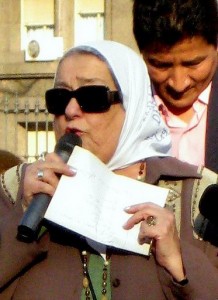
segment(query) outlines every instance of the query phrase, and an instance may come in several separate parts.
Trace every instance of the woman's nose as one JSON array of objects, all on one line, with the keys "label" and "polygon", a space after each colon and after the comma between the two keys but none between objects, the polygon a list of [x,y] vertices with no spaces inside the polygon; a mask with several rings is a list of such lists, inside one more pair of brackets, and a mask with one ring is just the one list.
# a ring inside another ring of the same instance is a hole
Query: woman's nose
[{"label": "woman's nose", "polygon": [[82,112],[80,107],[76,99],[77,98],[71,98],[71,99],[67,106],[65,110],[65,115],[67,119],[71,119],[75,117],[76,116],[81,115]]}]

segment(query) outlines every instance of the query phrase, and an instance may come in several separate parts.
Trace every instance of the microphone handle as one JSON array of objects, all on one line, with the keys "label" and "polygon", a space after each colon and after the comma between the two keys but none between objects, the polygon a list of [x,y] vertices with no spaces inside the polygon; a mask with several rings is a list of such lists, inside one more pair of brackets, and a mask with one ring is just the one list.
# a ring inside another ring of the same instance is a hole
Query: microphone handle
[{"label": "microphone handle", "polygon": [[28,243],[33,242],[37,237],[38,236],[42,221],[51,199],[51,196],[41,193],[37,193],[33,198],[28,208],[28,212],[24,213],[23,217],[19,225],[18,224],[18,229],[17,236],[18,240]]},{"label": "microphone handle", "polygon": [[[39,193],[34,195],[32,200],[28,208],[24,214],[22,219],[18,227],[17,238],[22,241],[27,242],[31,242],[38,238],[37,237],[41,228],[43,218],[50,202],[51,198],[49,195],[43,193]],[[71,133],[67,133],[61,137],[55,147],[54,152],[60,156],[66,164],[75,146],[82,146],[82,141],[80,137],[70,132]]]}]

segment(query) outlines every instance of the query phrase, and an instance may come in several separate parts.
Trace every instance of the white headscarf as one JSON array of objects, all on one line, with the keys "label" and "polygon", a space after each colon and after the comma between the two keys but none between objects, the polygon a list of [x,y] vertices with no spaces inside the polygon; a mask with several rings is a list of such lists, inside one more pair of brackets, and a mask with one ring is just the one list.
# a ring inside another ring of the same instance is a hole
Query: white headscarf
[{"label": "white headscarf", "polygon": [[112,170],[122,168],[131,164],[149,157],[158,156],[166,156],[170,155],[171,143],[169,132],[160,115],[151,93],[151,87],[146,65],[143,60],[138,54],[128,47],[122,44],[112,41],[105,41],[89,42],[77,47],[70,49],[74,51],[84,50],[99,56],[105,60],[122,94],[123,98],[123,104],[126,114],[124,124],[121,133],[116,151],[107,165]]}]

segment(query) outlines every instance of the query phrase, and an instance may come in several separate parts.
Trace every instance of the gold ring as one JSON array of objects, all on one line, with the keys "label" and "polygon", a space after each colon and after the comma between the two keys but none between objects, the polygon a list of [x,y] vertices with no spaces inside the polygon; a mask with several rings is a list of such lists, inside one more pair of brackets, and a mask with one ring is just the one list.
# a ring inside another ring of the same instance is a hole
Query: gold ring
[{"label": "gold ring", "polygon": [[38,170],[37,175],[37,179],[39,180],[43,180],[44,174],[43,170]]},{"label": "gold ring", "polygon": [[155,226],[157,223],[157,218],[153,216],[148,216],[146,220],[147,225],[150,226]]}]

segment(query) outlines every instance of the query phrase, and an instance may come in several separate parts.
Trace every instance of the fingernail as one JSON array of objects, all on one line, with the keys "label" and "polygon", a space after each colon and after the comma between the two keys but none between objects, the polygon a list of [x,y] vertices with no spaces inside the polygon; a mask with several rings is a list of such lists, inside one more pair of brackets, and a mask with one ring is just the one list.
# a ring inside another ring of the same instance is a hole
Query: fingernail
[{"label": "fingernail", "polygon": [[131,206],[128,206],[123,209],[126,211],[130,210]]},{"label": "fingernail", "polygon": [[76,175],[77,171],[77,169],[75,167],[69,166],[69,168],[73,175]]},{"label": "fingernail", "polygon": [[127,222],[126,222],[122,225],[123,229],[126,229],[125,226],[126,228]]}]

